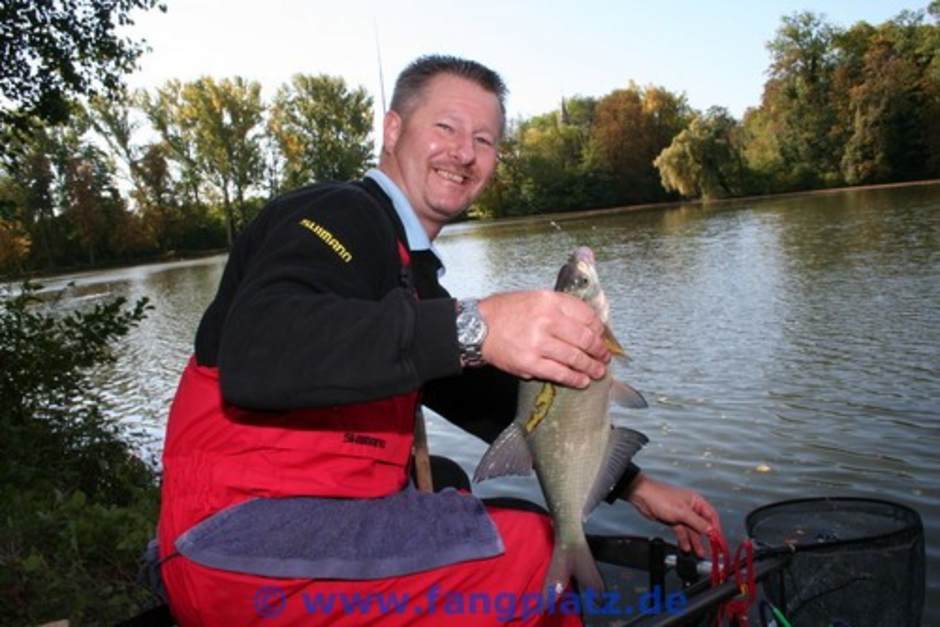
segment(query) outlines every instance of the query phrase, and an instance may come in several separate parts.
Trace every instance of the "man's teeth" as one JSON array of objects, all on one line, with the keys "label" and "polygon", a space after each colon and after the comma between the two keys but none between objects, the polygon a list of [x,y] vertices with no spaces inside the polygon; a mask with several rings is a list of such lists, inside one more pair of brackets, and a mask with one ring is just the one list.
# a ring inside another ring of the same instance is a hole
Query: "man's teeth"
[{"label": "man's teeth", "polygon": [[437,174],[446,179],[453,182],[460,184],[464,182],[466,177],[448,171],[437,169],[439,170],[435,170]]}]

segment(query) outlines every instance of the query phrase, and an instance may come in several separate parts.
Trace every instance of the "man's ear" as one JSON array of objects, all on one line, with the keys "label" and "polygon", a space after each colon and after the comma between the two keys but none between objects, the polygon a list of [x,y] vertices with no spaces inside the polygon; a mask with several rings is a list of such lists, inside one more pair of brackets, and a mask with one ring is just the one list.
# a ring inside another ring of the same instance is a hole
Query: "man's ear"
[{"label": "man's ear", "polygon": [[383,123],[383,150],[387,152],[393,151],[401,134],[403,121],[400,115],[395,110],[389,110],[385,115]]}]

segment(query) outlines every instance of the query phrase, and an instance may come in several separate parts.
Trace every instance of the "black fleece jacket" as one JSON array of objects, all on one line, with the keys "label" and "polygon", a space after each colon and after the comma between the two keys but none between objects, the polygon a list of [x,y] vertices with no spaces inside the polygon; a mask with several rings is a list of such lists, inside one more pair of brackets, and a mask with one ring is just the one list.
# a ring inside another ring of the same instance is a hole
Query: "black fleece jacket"
[{"label": "black fleece jacket", "polygon": [[407,244],[404,230],[391,202],[375,182],[369,179],[348,183],[324,183],[301,188],[272,200],[237,240],[225,268],[217,294],[201,320],[194,345],[198,364],[218,367],[223,398],[234,405],[266,412],[364,402],[423,388],[423,403],[465,430],[491,443],[514,417],[518,387],[516,379],[490,366],[461,371],[456,337],[455,302],[437,281],[438,260],[428,251],[412,252],[410,273],[402,270],[397,247],[398,241]]}]

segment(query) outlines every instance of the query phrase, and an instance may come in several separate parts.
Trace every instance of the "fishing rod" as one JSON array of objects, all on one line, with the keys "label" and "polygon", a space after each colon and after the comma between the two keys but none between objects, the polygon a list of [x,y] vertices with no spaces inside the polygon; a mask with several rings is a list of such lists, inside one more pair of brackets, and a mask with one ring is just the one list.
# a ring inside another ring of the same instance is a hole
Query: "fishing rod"
[{"label": "fishing rod", "polygon": [[377,57],[377,61],[379,81],[382,110],[383,117],[387,113],[386,105],[386,101],[384,85],[384,79],[378,30],[376,18],[373,18],[374,35]]}]

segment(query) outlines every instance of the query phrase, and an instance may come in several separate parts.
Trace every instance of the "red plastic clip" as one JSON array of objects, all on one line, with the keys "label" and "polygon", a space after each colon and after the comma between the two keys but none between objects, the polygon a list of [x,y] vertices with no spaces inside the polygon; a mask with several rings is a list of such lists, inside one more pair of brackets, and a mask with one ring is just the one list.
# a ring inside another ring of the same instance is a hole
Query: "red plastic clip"
[{"label": "red plastic clip", "polygon": [[734,559],[731,558],[727,542],[720,530],[714,529],[709,533],[712,560],[711,581],[713,587],[722,584],[732,573],[739,592],[738,596],[726,602],[719,607],[716,623],[719,627],[727,620],[729,624],[735,623],[741,627],[746,627],[748,623],[748,612],[756,597],[756,577],[754,569],[753,544],[749,539],[744,540],[737,548]]}]

